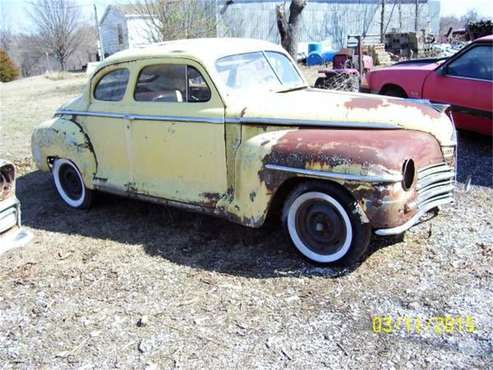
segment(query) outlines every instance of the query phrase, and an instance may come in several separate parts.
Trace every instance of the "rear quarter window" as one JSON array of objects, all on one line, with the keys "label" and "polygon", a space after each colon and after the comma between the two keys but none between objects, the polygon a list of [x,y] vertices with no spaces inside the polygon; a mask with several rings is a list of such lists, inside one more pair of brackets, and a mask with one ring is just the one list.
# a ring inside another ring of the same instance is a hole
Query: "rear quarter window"
[{"label": "rear quarter window", "polygon": [[118,69],[110,72],[104,75],[98,82],[94,90],[94,97],[96,100],[109,101],[121,101],[125,94],[127,88],[129,77],[129,71],[126,69]]}]

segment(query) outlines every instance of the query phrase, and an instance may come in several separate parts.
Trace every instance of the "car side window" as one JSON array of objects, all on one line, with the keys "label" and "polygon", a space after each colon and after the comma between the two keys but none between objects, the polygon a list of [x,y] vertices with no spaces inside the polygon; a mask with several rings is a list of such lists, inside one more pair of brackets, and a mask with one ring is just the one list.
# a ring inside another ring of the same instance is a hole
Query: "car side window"
[{"label": "car side window", "polygon": [[153,102],[181,102],[186,101],[186,66],[173,64],[159,64],[145,67],[140,72],[137,83],[135,88],[134,97],[136,101]]},{"label": "car side window", "polygon": [[103,76],[98,82],[94,90],[94,98],[98,100],[107,101],[121,101],[125,94],[129,78],[129,71],[126,69],[118,69],[110,72]]},{"label": "car side window", "polygon": [[194,67],[188,66],[187,69],[187,78],[188,98],[188,102],[206,102],[210,100],[211,96],[211,91],[205,80],[198,70]]},{"label": "car side window", "polygon": [[478,79],[492,81],[493,79],[493,47],[489,45],[482,45],[474,47],[458,58],[450,63],[447,68],[447,75],[453,76]]},{"label": "car side window", "polygon": [[209,100],[211,96],[211,92],[204,78],[196,68],[190,66],[174,64],[160,64],[144,67],[141,71],[135,88],[134,97],[136,101],[157,102],[173,102],[177,103],[188,102],[205,102]]}]

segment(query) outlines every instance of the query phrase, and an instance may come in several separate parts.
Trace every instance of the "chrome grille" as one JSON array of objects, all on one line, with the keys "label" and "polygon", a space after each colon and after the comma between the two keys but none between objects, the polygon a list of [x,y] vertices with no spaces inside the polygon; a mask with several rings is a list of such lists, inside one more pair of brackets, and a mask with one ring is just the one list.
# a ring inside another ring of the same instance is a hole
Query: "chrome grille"
[{"label": "chrome grille", "polygon": [[417,193],[417,202],[418,210],[421,209],[428,208],[433,204],[439,205],[454,202],[454,195],[455,175],[454,168],[445,163],[440,163],[422,168],[418,172],[418,178],[416,187]]}]

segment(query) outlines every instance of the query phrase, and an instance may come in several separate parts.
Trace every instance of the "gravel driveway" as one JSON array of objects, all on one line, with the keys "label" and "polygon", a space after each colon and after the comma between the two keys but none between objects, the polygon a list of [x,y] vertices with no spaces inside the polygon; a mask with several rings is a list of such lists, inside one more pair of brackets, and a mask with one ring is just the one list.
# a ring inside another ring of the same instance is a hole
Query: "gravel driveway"
[{"label": "gravel driveway", "polygon": [[[19,159],[18,195],[22,202],[24,223],[34,234],[34,240],[25,248],[10,251],[0,256],[0,369],[139,368],[366,368],[493,368],[493,181],[492,144],[490,139],[461,134],[457,202],[429,223],[416,226],[402,238],[373,240],[371,255],[361,264],[348,269],[313,267],[298,257],[275,226],[252,230],[215,218],[111,196],[99,196],[95,207],[89,211],[74,211],[64,206],[58,198],[48,175],[31,169],[28,153],[29,137],[19,138],[19,146],[7,147],[8,156]],[[372,332],[372,317],[389,315],[396,320],[400,317],[428,319],[448,315],[474,318],[475,333],[435,333],[434,328],[408,331],[404,326],[388,334]],[[8,109],[2,106],[2,125],[11,123],[13,90],[3,90]],[[471,175],[471,189],[466,194],[464,186]]]}]

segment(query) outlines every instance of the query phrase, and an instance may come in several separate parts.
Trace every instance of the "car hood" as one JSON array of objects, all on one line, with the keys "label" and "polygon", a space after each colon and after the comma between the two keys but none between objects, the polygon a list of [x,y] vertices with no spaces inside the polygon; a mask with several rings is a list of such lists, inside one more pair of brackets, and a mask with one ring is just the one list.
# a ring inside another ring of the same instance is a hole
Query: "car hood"
[{"label": "car hood", "polygon": [[236,119],[245,122],[300,126],[321,126],[347,128],[378,129],[406,129],[422,131],[429,133],[437,139],[442,146],[455,145],[455,128],[447,115],[425,101],[416,101],[390,97],[307,88],[302,90],[280,93],[263,93],[252,95],[243,95],[231,100],[241,102],[241,105],[228,107],[228,118]]},{"label": "car hood", "polygon": [[391,70],[395,70],[418,71],[432,71],[438,68],[445,60],[434,62],[428,63],[421,61],[417,60],[415,61],[410,61],[400,64],[396,64],[390,67],[372,70],[372,74],[374,72]]}]

